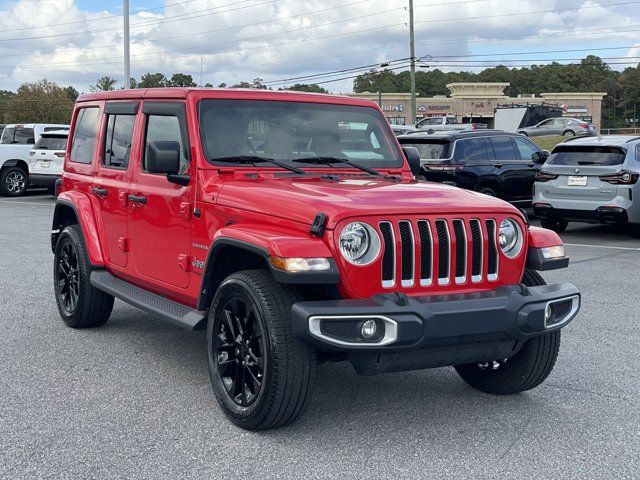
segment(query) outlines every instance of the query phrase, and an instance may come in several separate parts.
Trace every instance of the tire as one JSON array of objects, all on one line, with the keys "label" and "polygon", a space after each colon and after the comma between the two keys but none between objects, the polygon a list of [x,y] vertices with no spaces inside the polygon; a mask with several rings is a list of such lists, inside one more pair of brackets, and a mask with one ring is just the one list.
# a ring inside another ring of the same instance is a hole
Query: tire
[{"label": "tire", "polygon": [[567,130],[563,132],[563,136],[566,137],[571,137],[576,136],[576,133],[573,131],[571,130]]},{"label": "tire", "polygon": [[479,189],[478,192],[489,196],[496,197],[498,197],[497,196],[496,192],[493,189],[486,187]]},{"label": "tire", "polygon": [[524,136],[527,137],[528,137],[528,134],[526,132],[522,131],[523,132],[518,132],[519,134]]},{"label": "tire", "polygon": [[568,225],[568,221],[561,219],[541,219],[541,227],[552,230],[558,233],[561,233],[565,231]]},{"label": "tire", "polygon": [[111,313],[114,301],[114,297],[93,287],[90,283],[91,266],[80,228],[76,225],[72,225],[65,228],[61,233],[56,244],[55,250],[53,274],[55,298],[61,318],[70,328],[86,328],[97,327],[106,323]]},{"label": "tire", "polygon": [[[496,395],[505,395],[518,393],[535,388],[547,378],[553,369],[559,352],[561,337],[561,330],[555,330],[530,339],[521,348],[513,357],[506,359],[500,359],[489,362],[460,365],[454,367],[461,378],[469,385],[477,390]],[[526,268],[521,282],[527,286],[533,286],[546,285],[543,279],[536,271]]]},{"label": "tire", "polygon": [[5,196],[16,197],[24,194],[28,185],[28,174],[22,169],[18,167],[10,167],[2,170],[0,173],[0,193]]},{"label": "tire", "polygon": [[262,270],[246,270],[229,275],[218,288],[210,309],[207,328],[207,347],[210,378],[216,398],[225,415],[236,425],[247,430],[260,430],[280,427],[291,423],[304,412],[313,391],[317,361],[317,356],[314,348],[298,339],[293,333],[290,318],[291,305],[303,298],[290,287],[275,282],[270,272]]}]

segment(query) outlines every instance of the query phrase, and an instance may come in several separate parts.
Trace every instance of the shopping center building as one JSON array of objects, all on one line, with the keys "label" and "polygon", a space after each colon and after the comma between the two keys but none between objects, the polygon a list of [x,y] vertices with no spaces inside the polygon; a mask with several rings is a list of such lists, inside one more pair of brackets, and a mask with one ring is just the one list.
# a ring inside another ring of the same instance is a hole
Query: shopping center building
[{"label": "shopping center building", "polygon": [[[416,114],[417,118],[446,115],[455,117],[462,122],[471,122],[486,123],[489,128],[493,127],[494,108],[504,105],[544,104],[560,106],[563,110],[563,115],[593,122],[596,128],[600,130],[601,120],[602,101],[606,93],[602,92],[585,92],[543,93],[539,96],[529,95],[520,95],[516,97],[508,97],[503,93],[510,83],[451,83],[446,85],[451,93],[447,96],[438,96],[423,98],[417,97]],[[411,119],[411,93],[365,93],[348,94],[356,97],[367,98],[379,103],[390,123],[403,125],[413,123]]]}]

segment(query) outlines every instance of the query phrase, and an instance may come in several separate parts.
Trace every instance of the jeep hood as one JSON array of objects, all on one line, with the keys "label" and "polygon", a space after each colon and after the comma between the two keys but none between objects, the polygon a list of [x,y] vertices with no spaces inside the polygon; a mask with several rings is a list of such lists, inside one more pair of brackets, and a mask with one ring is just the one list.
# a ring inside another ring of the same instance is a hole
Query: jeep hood
[{"label": "jeep hood", "polygon": [[327,228],[334,228],[337,223],[345,218],[362,217],[369,215],[417,215],[511,212],[516,212],[515,208],[504,201],[477,193],[438,183],[410,181],[394,181],[369,177],[345,176],[335,180],[328,180],[315,176],[303,177],[272,177],[242,178],[236,177],[216,182],[220,189],[214,199],[218,205],[257,212],[311,225],[317,213],[322,212],[328,216]]}]

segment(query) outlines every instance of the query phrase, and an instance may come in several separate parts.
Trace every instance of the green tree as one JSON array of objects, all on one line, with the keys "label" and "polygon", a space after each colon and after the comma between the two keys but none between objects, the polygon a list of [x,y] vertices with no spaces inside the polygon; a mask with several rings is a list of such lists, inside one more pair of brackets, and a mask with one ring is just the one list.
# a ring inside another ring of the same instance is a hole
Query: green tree
[{"label": "green tree", "polygon": [[6,113],[11,99],[15,94],[14,92],[6,90],[0,90],[0,123],[8,122],[5,118]]},{"label": "green tree", "polygon": [[180,73],[175,73],[167,83],[167,86],[180,87],[193,87],[197,86],[193,79],[191,75]]},{"label": "green tree", "polygon": [[231,86],[231,88],[241,88],[262,89],[268,89],[268,88],[264,83],[263,79],[259,78],[254,78],[253,82],[249,82],[243,81]]},{"label": "green tree", "polygon": [[92,92],[109,91],[114,90],[117,82],[114,78],[108,76],[104,76],[99,78],[97,82],[89,87]]},{"label": "green tree", "polygon": [[136,88],[159,88],[168,86],[169,81],[164,74],[160,73],[153,73],[148,72],[148,73],[142,75],[141,79]]},{"label": "green tree", "polygon": [[75,102],[78,96],[79,96],[79,92],[72,86],[68,86],[63,88],[68,99],[74,102]]},{"label": "green tree", "polygon": [[297,83],[290,87],[281,89],[282,90],[301,91],[305,92],[320,93],[330,93],[326,89],[316,84],[301,84]]},{"label": "green tree", "polygon": [[55,83],[44,79],[37,82],[22,84],[10,99],[6,110],[5,119],[6,123],[69,123],[74,102],[69,98],[65,89],[60,87]]}]

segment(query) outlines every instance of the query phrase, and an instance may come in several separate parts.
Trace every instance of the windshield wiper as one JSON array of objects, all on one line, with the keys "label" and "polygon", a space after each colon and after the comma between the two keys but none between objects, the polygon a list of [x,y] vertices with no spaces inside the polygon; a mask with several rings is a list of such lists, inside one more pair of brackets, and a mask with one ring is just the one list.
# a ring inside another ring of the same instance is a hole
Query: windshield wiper
[{"label": "windshield wiper", "polygon": [[305,171],[295,167],[271,158],[254,155],[240,155],[234,156],[212,158],[211,161],[214,162],[232,163],[241,164],[254,165],[257,163],[269,163],[298,174],[305,174]]},{"label": "windshield wiper", "polygon": [[334,157],[330,156],[319,156],[315,157],[304,157],[293,159],[292,162],[329,165],[337,163],[343,163],[353,167],[359,169],[372,175],[379,176],[383,175],[379,172],[370,168],[353,162],[345,158]]}]

